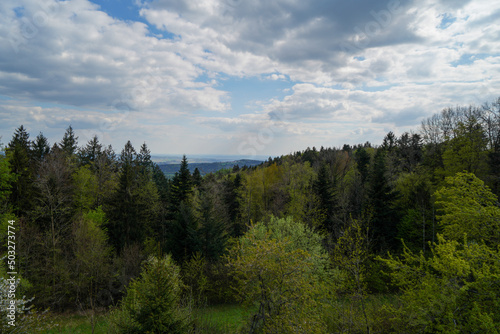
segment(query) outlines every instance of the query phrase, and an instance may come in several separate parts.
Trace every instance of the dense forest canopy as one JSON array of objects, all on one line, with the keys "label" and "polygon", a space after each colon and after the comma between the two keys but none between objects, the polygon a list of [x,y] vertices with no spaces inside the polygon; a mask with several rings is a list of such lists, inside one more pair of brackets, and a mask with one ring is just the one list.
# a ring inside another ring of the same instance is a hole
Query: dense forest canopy
[{"label": "dense forest canopy", "polygon": [[[169,283],[173,290],[161,291],[178,311],[162,310],[163,318],[175,319],[166,328],[179,328],[180,332],[190,330],[189,310],[180,305],[187,295],[196,303],[203,301],[209,304],[243,302],[258,307],[246,329],[251,332],[293,331],[303,327],[305,332],[494,332],[500,325],[500,206],[500,99],[480,106],[448,108],[423,121],[420,128],[397,135],[389,131],[380,145],[366,143],[352,146],[312,148],[273,158],[256,167],[238,166],[202,176],[198,170],[190,172],[186,156],[173,177],[167,178],[158,165],[151,161],[151,153],[145,142],[137,149],[129,140],[118,153],[95,137],[86,143],[81,143],[70,125],[61,141],[51,144],[42,133],[33,138],[21,124],[0,154],[0,205],[2,253],[6,255],[8,222],[15,221],[20,295],[35,296],[32,302],[37,308],[58,311],[70,309],[120,306],[115,316],[117,332],[157,331],[158,322],[142,324],[140,319],[155,311],[133,303],[132,293],[149,290],[150,284]],[[397,295],[399,302],[372,314],[367,311],[366,299],[373,294]],[[339,310],[336,303],[326,303],[324,295],[336,301],[348,297],[357,305],[348,313]],[[358,310],[363,316],[357,326],[352,322]],[[7,271],[4,260],[0,271],[4,277]],[[175,274],[162,276],[162,269]]]}]

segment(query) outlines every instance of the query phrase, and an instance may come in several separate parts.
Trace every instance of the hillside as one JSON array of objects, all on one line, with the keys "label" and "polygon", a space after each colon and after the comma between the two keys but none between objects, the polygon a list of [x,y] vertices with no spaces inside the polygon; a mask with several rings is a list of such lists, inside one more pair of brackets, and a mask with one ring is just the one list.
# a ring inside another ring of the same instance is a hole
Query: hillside
[{"label": "hillside", "polygon": [[[246,166],[249,167],[260,165],[263,161],[256,160],[244,159],[240,159],[240,160],[220,162],[196,163],[190,163],[189,166],[190,172],[193,173],[196,167],[200,171],[201,175],[205,175],[212,172],[212,173],[222,169],[232,169],[236,164],[240,167]],[[175,173],[179,171],[180,163],[173,164],[169,163],[158,163],[158,165],[164,174],[168,177],[172,177]]]}]

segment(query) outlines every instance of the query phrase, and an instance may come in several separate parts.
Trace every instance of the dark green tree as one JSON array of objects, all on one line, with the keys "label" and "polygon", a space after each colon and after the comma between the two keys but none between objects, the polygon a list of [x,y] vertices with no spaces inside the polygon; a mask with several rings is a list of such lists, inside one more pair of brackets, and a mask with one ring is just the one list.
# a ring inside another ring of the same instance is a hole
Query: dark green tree
[{"label": "dark green tree", "polygon": [[171,211],[175,212],[179,210],[180,204],[188,199],[193,190],[192,187],[193,186],[191,173],[190,173],[186,156],[184,154],[181,164],[180,168],[173,178],[172,183],[170,189],[170,202],[172,206]]},{"label": "dark green tree", "polygon": [[379,148],[375,154],[369,182],[369,189],[368,193],[372,219],[371,222],[375,241],[382,249],[387,248],[395,248],[398,244],[396,239],[398,218],[394,203],[396,195],[389,185],[386,175],[386,161],[385,163],[386,151]]},{"label": "dark green tree", "polygon": [[63,152],[69,157],[73,156],[77,151],[78,147],[77,142],[78,138],[75,134],[71,125],[66,129],[66,131],[62,140],[59,145]]},{"label": "dark green tree", "polygon": [[171,225],[170,233],[169,237],[168,250],[172,255],[176,263],[182,264],[186,261],[191,258],[192,255],[200,249],[198,230],[198,222],[194,214],[193,209],[188,202],[182,201],[178,209],[175,213],[174,219]]},{"label": "dark green tree", "polygon": [[89,165],[96,162],[98,158],[102,153],[103,147],[99,140],[97,136],[95,136],[88,141],[85,147],[79,149],[78,153],[78,157],[81,165]]},{"label": "dark green tree", "polygon": [[32,148],[33,159],[38,163],[41,163],[48,154],[49,154],[50,150],[50,146],[47,138],[40,132],[33,143]]},{"label": "dark green tree", "polygon": [[117,190],[112,196],[108,205],[108,215],[110,220],[108,228],[110,240],[117,251],[119,252],[127,245],[142,244],[149,232],[150,233],[151,225],[156,218],[158,213],[158,193],[156,187],[152,181],[145,181],[140,174],[140,168],[136,152],[129,140],[120,154],[120,171]]},{"label": "dark green tree", "polygon": [[193,182],[193,186],[198,187],[200,187],[202,182],[202,177],[200,172],[198,168],[196,167],[193,173],[192,178]]},{"label": "dark green tree", "polygon": [[13,205],[14,212],[17,217],[27,216],[29,212],[33,209],[35,190],[33,184],[33,170],[31,164],[32,153],[31,146],[31,142],[29,139],[29,135],[22,124],[15,132],[12,139],[8,145],[6,151],[10,166],[11,172],[15,177],[15,178],[11,185],[10,203]]},{"label": "dark green tree", "polygon": [[367,177],[369,172],[370,156],[366,150],[365,148],[361,147],[355,151],[354,155],[358,170],[361,175],[362,181],[364,183]]},{"label": "dark green tree", "polygon": [[323,163],[319,169],[317,179],[313,183],[313,188],[315,192],[319,199],[319,204],[321,212],[324,218],[320,228],[329,233],[333,233],[335,229],[333,225],[333,217],[336,200],[336,194],[333,182],[331,181],[329,169],[327,164]]}]

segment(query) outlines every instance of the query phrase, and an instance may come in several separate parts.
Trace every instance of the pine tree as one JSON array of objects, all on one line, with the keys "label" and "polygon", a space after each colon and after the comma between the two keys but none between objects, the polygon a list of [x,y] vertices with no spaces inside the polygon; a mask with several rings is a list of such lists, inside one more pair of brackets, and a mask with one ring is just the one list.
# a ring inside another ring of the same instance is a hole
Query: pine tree
[{"label": "pine tree", "polygon": [[111,199],[109,216],[110,220],[109,228],[110,240],[117,251],[120,252],[125,245],[129,245],[141,241],[144,234],[144,230],[141,226],[138,220],[138,209],[135,196],[137,191],[136,176],[137,168],[135,162],[136,153],[130,141],[128,141],[121,153],[120,158],[121,165],[118,188]]},{"label": "pine tree", "polygon": [[32,144],[29,139],[29,135],[22,124],[16,131],[6,150],[8,159],[10,164],[10,169],[15,178],[11,186],[10,202],[13,206],[14,212],[18,217],[25,216],[33,209],[33,199],[35,190],[33,184],[33,170],[31,164],[32,152],[31,148]]},{"label": "pine tree", "polygon": [[81,166],[82,165],[89,165],[95,162],[102,153],[102,145],[99,141],[97,136],[95,136],[90,140],[89,140],[85,147],[81,148],[78,153],[79,158]]},{"label": "pine tree", "polygon": [[49,153],[50,151],[50,146],[47,138],[40,132],[33,143],[32,147],[33,159],[39,163],[41,163],[44,159]]},{"label": "pine tree", "polygon": [[382,248],[387,247],[392,248],[398,244],[395,238],[397,234],[397,212],[394,207],[394,202],[396,198],[396,194],[392,190],[386,177],[386,161],[385,163],[386,152],[382,149],[378,149],[375,155],[369,183],[369,198],[371,206],[373,232],[375,240]]},{"label": "pine tree", "polygon": [[59,145],[60,147],[66,155],[70,157],[77,152],[77,147],[78,149],[77,142],[78,138],[75,134],[73,130],[71,124],[67,129],[60,144]]},{"label": "pine tree", "polygon": [[362,182],[364,183],[368,175],[368,168],[370,161],[370,156],[366,150],[362,146],[355,151],[355,152],[354,156],[357,163],[357,167],[359,172],[361,175]]},{"label": "pine tree", "polygon": [[333,217],[335,201],[335,191],[334,186],[330,178],[330,174],[326,163],[323,163],[320,168],[318,174],[317,178],[313,184],[313,188],[319,199],[320,203],[320,209],[325,218],[322,223],[321,228],[328,233],[332,233],[334,229],[333,222]]},{"label": "pine tree", "polygon": [[195,169],[192,176],[193,184],[193,186],[198,187],[200,187],[202,182],[202,177],[200,172],[198,168],[195,168]]},{"label": "pine tree", "polygon": [[119,253],[126,245],[142,244],[147,236],[151,234],[151,230],[157,220],[158,214],[159,195],[155,185],[152,180],[146,179],[140,172],[141,168],[138,156],[130,141],[128,141],[120,155],[120,171],[118,183],[118,188],[111,198],[108,207],[110,240]]},{"label": "pine tree", "polygon": [[192,192],[192,177],[188,167],[187,157],[184,154],[179,171],[175,175],[172,181],[170,192],[170,202],[172,206],[171,210],[176,212],[182,202],[187,200]]}]

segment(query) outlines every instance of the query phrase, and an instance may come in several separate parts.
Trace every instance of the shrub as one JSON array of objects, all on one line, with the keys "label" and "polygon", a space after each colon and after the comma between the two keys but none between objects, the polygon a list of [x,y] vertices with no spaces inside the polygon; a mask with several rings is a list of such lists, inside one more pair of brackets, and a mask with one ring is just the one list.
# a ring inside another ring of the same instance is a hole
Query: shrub
[{"label": "shrub", "polygon": [[180,276],[180,269],[173,261],[169,255],[162,258],[151,257],[145,264],[139,277],[129,284],[126,295],[121,302],[120,308],[112,315],[112,331],[119,333],[185,333],[189,331],[190,325],[190,311],[181,305],[181,294],[183,285]]},{"label": "shrub", "polygon": [[258,311],[253,316],[249,326],[250,333],[286,333],[290,332],[309,333],[323,333],[326,329],[324,322],[321,318],[322,298],[325,298],[325,269],[327,258],[321,246],[321,238],[302,224],[289,219],[279,219],[273,218],[267,225],[262,223],[252,226],[249,230],[229,252],[228,263],[234,274],[237,283],[236,289],[242,301],[254,305]]}]

